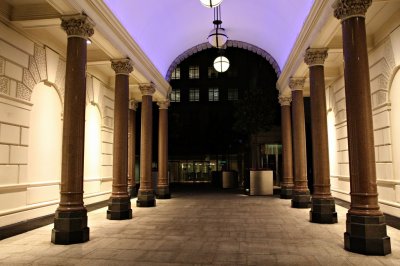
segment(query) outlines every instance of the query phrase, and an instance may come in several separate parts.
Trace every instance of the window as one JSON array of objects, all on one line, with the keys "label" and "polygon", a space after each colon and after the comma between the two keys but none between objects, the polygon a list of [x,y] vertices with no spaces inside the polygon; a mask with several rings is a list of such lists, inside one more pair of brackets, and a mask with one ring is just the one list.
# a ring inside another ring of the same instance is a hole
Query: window
[{"label": "window", "polygon": [[180,78],[180,69],[178,66],[177,69],[176,67],[172,73],[171,78],[173,80],[181,79]]},{"label": "window", "polygon": [[208,95],[209,101],[219,101],[219,89],[217,88],[209,88]]},{"label": "window", "polygon": [[189,79],[199,79],[199,66],[190,66],[189,69]]},{"label": "window", "polygon": [[234,101],[238,100],[238,89],[236,88],[229,88],[228,91],[228,101]]},{"label": "window", "polygon": [[180,102],[180,90],[172,90],[170,97],[171,102]]},{"label": "window", "polygon": [[194,102],[198,102],[199,100],[199,89],[190,89],[189,92],[189,101]]},{"label": "window", "polygon": [[208,78],[216,78],[218,77],[218,73],[215,69],[215,68],[211,66],[212,67],[208,67]]}]

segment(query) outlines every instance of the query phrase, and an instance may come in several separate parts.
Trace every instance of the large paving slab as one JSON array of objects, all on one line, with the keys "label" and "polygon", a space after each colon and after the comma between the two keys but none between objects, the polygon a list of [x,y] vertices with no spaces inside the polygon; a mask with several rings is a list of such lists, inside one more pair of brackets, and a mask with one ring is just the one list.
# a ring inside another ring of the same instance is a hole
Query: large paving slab
[{"label": "large paving slab", "polygon": [[[394,265],[400,265],[400,231],[388,226],[388,233],[392,242],[392,254],[385,256],[366,256],[348,252],[343,249],[343,234],[345,230],[345,208],[336,205],[339,223],[329,225],[313,224],[308,221],[309,209],[294,209],[290,207],[290,200],[283,200],[276,197],[267,197],[246,196],[238,193],[209,190],[176,192],[171,200],[157,200],[157,208],[133,208],[133,220],[111,221],[106,219],[106,207],[89,213],[90,241],[86,243],[63,246],[51,244],[50,239],[52,225],[47,226],[0,241],[0,264],[5,265],[181,265]],[[131,206],[135,206],[134,198]]]}]

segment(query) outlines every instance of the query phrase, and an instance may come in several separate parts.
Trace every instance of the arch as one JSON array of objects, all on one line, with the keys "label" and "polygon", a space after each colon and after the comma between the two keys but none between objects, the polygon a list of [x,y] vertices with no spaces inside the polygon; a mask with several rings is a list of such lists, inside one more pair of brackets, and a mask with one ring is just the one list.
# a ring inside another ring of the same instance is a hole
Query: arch
[{"label": "arch", "polygon": [[[270,54],[264,50],[254,45],[245,42],[234,40],[228,40],[226,47],[232,47],[241,48],[250,51],[259,55],[267,60],[271,64],[278,78],[281,73],[281,71],[278,64],[274,58]],[[170,81],[171,76],[174,69],[184,60],[190,56],[196,53],[204,50],[214,48],[207,42],[200,44],[195,46],[187,50],[180,55],[173,61],[168,70],[165,77],[166,81]]]},{"label": "arch", "polygon": [[[400,132],[400,70],[399,67],[394,73],[393,78],[390,83],[390,93],[389,98],[390,96],[391,110],[390,114],[391,128],[391,136],[395,136],[399,136]],[[395,179],[400,179],[400,138],[392,137],[391,141],[393,166],[393,175]]]},{"label": "arch", "polygon": [[56,90],[53,86],[49,86],[42,82],[36,84],[31,96],[31,101],[33,105],[30,114],[29,128],[28,167],[28,182],[40,182],[54,180],[60,180],[61,174],[62,134],[62,103]]}]

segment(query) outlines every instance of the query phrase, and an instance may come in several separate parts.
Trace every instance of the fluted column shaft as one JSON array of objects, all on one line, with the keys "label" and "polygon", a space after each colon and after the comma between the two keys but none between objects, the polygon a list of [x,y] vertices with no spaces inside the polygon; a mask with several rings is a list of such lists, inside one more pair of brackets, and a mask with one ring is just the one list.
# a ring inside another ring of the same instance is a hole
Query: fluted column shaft
[{"label": "fluted column shaft", "polygon": [[140,187],[138,192],[137,207],[153,207],[156,203],[155,199],[154,190],[152,186],[152,96],[155,91],[153,84],[143,84],[139,86],[142,93],[141,127],[140,159]]},{"label": "fluted column shaft", "polygon": [[281,119],[282,141],[282,147],[283,169],[283,180],[281,184],[281,191],[280,198],[291,199],[292,197],[292,191],[294,186],[293,179],[293,164],[292,141],[291,116],[291,107],[290,109],[291,96],[280,96],[279,99],[281,106]]},{"label": "fluted column shaft", "polygon": [[56,244],[69,244],[85,242],[89,240],[89,229],[87,226],[87,211],[83,202],[83,174],[84,150],[86,94],[86,74],[87,46],[86,39],[94,34],[93,24],[88,17],[81,15],[63,17],[61,25],[68,35],[65,87],[64,103],[63,124],[62,160],[61,177],[60,204],[55,214],[54,225],[51,241]]},{"label": "fluted column shaft", "polygon": [[312,204],[310,214],[310,221],[318,223],[337,223],[337,214],[335,210],[335,203],[330,191],[330,181],[329,158],[327,122],[325,87],[324,74],[324,62],[327,56],[327,49],[307,49],[305,57],[305,62],[309,65],[310,85],[312,138],[313,158],[314,190],[312,197]]},{"label": "fluted column shaft", "polygon": [[131,100],[129,109],[130,107],[128,118],[129,116],[128,131],[128,191],[130,194],[131,198],[136,196],[135,166],[136,164],[136,115],[137,103],[135,100]]},{"label": "fluted column shaft", "polygon": [[359,253],[379,255],[385,255],[391,252],[390,239],[386,233],[386,226],[384,217],[379,209],[376,179],[376,174],[372,114],[368,57],[366,37],[365,14],[373,0],[343,0],[335,2],[334,16],[341,20],[343,41],[345,88],[349,152],[351,205],[347,215],[345,239],[345,249]]},{"label": "fluted column shaft", "polygon": [[107,213],[107,218],[113,220],[132,219],[132,213],[130,199],[128,192],[128,184],[127,179],[128,169],[128,123],[129,101],[129,73],[133,71],[132,62],[128,59],[112,60],[112,67],[116,73],[115,80],[115,93],[114,116],[113,149],[113,175],[112,194],[109,201]]},{"label": "fluted column shaft", "polygon": [[159,108],[159,124],[158,147],[158,175],[157,194],[157,198],[163,199],[167,199],[171,197],[169,189],[168,170],[168,107],[170,103],[168,100],[158,102]]},{"label": "fluted column shaft", "polygon": [[308,188],[307,173],[307,165],[306,142],[305,126],[304,107],[303,90],[305,79],[297,79],[291,78],[289,85],[292,90],[292,116],[293,138],[294,162],[294,185],[292,197],[292,207],[297,208],[308,208],[310,205],[310,193]]}]

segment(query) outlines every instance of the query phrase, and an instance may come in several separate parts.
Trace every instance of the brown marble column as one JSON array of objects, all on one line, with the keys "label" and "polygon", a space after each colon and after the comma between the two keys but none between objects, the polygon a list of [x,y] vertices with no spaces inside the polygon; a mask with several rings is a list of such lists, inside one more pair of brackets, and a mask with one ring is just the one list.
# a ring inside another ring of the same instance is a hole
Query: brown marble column
[{"label": "brown marble column", "polygon": [[294,186],[292,194],[292,200],[291,204],[293,208],[310,208],[310,194],[307,182],[307,167],[306,144],[305,124],[303,90],[305,79],[303,78],[291,78],[289,85],[292,91],[292,117],[293,139],[294,163]]},{"label": "brown marble column", "polygon": [[133,70],[131,59],[119,59],[117,60],[113,60],[111,65],[116,74],[115,81],[115,92],[114,115],[113,149],[113,176],[112,193],[108,202],[107,219],[115,220],[132,219],[132,213],[130,199],[128,192],[128,184],[127,179],[128,169],[128,124],[129,102],[129,75]]},{"label": "brown marble column", "polygon": [[285,199],[291,199],[294,185],[293,180],[293,164],[292,141],[291,116],[291,110],[290,106],[291,100],[291,96],[287,96],[279,95],[279,101],[281,105],[281,119],[282,141],[282,148],[283,170],[283,179],[281,185],[281,189],[280,198]]},{"label": "brown marble column", "polygon": [[136,155],[136,116],[137,102],[134,100],[130,100],[129,105],[129,113],[128,118],[129,116],[128,131],[128,194],[129,192],[131,198],[135,197],[137,196],[136,189],[135,175]]},{"label": "brown marble column", "polygon": [[154,190],[152,184],[152,96],[155,91],[154,85],[151,83],[149,84],[141,84],[139,88],[140,88],[142,95],[141,123],[141,132],[140,155],[140,187],[138,192],[137,203],[137,207],[154,207],[156,203]]},{"label": "brown marble column", "polygon": [[83,202],[83,175],[85,124],[86,78],[87,45],[86,39],[94,34],[93,26],[95,26],[88,17],[83,15],[63,16],[61,25],[68,35],[64,103],[63,126],[62,158],[61,179],[60,203],[55,213],[54,223],[54,227],[52,231],[51,242],[55,244],[69,244],[85,242],[89,240],[89,229],[87,226],[87,211]]},{"label": "brown marble column", "polygon": [[317,223],[337,223],[337,214],[335,210],[335,201],[331,194],[330,189],[329,151],[328,146],[327,118],[324,73],[324,62],[328,54],[326,49],[307,49],[305,57],[305,63],[309,66],[310,88],[311,105],[312,135],[313,162],[314,184],[314,191],[311,202],[310,221]]},{"label": "brown marble column", "polygon": [[166,100],[158,102],[159,110],[159,125],[158,148],[158,175],[157,194],[157,198],[162,199],[167,199],[171,198],[169,187],[168,170],[168,108],[170,104],[170,100]]},{"label": "brown marble column", "polygon": [[385,219],[379,208],[377,188],[372,115],[368,58],[366,37],[365,14],[371,4],[372,0],[343,0],[335,2],[334,13],[335,17],[341,20],[345,71],[344,70],[348,137],[350,176],[350,185],[351,205],[347,214],[346,231],[344,235],[345,249],[351,251],[364,254],[383,255],[391,253],[390,239],[387,235]]}]

